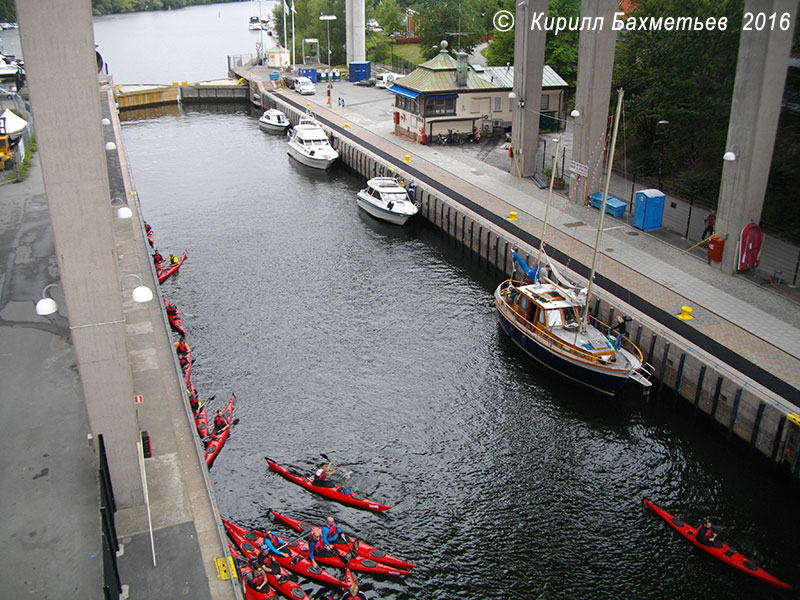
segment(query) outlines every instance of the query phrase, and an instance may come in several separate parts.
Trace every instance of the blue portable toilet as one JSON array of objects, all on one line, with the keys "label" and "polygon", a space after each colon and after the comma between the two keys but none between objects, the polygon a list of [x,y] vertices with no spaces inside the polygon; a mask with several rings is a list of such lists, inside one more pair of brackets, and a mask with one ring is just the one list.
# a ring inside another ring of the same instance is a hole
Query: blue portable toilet
[{"label": "blue portable toilet", "polygon": [[318,80],[317,75],[317,69],[313,68],[299,68],[299,76],[306,77],[312,81],[313,83],[317,83]]},{"label": "blue portable toilet", "polygon": [[354,61],[349,64],[350,81],[355,82],[371,78],[371,61]]},{"label": "blue portable toilet", "polygon": [[633,218],[633,226],[644,231],[650,231],[660,229],[662,225],[665,200],[665,195],[662,191],[655,189],[648,189],[639,191],[635,194]]}]

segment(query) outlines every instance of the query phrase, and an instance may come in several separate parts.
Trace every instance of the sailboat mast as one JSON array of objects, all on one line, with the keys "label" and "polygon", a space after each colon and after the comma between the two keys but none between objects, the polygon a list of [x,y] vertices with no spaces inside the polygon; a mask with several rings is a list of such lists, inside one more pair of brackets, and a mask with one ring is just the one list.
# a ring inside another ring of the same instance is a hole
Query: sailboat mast
[{"label": "sailboat mast", "polygon": [[598,253],[603,230],[604,219],[612,168],[621,109],[624,90],[620,89],[618,92],[618,97],[612,133],[612,137],[610,147],[608,165],[602,198],[602,203],[600,209],[600,220],[597,233],[587,291],[586,299],[581,322],[581,330],[584,334],[587,329],[589,305],[593,288]]},{"label": "sailboat mast", "polygon": [[550,181],[549,190],[543,224],[543,228],[540,240],[538,262],[541,262],[544,242],[548,221],[554,184],[556,160],[557,161],[561,139],[559,137],[557,140],[552,171]]}]

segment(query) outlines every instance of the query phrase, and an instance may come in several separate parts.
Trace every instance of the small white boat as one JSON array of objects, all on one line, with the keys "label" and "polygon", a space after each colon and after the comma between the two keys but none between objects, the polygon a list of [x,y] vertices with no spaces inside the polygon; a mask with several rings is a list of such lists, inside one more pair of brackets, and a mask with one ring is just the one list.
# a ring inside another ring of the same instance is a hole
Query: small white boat
[{"label": "small white boat", "polygon": [[396,179],[389,177],[378,177],[368,180],[367,187],[359,191],[356,198],[358,206],[374,217],[398,225],[403,225],[418,212],[418,208],[409,198],[407,191]]},{"label": "small white boat", "polygon": [[290,122],[282,112],[276,109],[272,108],[265,111],[258,121],[260,128],[265,131],[283,133],[290,124]]},{"label": "small white boat", "polygon": [[299,124],[293,128],[288,144],[288,154],[303,164],[318,169],[328,169],[339,156],[338,152],[330,146],[327,135],[321,126],[314,120],[305,118],[300,120]]}]

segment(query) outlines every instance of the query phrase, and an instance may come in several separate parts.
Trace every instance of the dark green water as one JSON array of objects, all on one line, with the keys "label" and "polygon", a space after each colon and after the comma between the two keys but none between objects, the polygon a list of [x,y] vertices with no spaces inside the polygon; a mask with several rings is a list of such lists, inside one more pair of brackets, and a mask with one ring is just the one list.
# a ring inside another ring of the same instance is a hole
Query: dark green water
[{"label": "dark green water", "polygon": [[[491,599],[582,598],[790,598],[698,551],[642,506],[644,496],[692,524],[710,516],[724,540],[780,579],[797,582],[800,536],[795,510],[797,494],[737,454],[701,424],[679,415],[668,403],[641,400],[637,390],[614,401],[594,396],[542,373],[516,353],[496,325],[491,295],[498,278],[419,222],[400,228],[380,223],[356,208],[355,195],[362,182],[343,167],[323,173],[300,166],[286,155],[284,139],[259,131],[254,114],[232,108],[124,123],[123,134],[143,208],[161,252],[190,251],[179,277],[162,286],[167,298],[179,304],[196,361],[191,375],[203,398],[218,395],[208,408],[215,410],[235,390],[239,422],[211,472],[222,514],[254,526],[266,523],[269,508],[312,521],[332,513],[345,528],[385,550],[419,564],[411,576],[399,581],[359,577],[371,598]],[[267,471],[264,456],[309,472],[324,451],[344,470],[344,484],[394,508],[377,516],[328,502]]]}]

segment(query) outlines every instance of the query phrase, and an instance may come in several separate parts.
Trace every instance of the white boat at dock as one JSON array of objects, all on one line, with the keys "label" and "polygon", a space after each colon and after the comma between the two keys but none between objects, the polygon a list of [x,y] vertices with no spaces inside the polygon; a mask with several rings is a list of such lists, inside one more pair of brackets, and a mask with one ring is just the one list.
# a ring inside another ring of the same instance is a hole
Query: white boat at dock
[{"label": "white boat at dock", "polygon": [[260,127],[263,131],[283,133],[290,124],[284,113],[279,110],[272,108],[270,108],[263,113],[258,122]]},{"label": "white boat at dock", "polygon": [[368,180],[367,187],[359,191],[356,198],[358,206],[374,217],[398,225],[403,225],[418,212],[418,208],[410,199],[407,191],[396,179],[389,177],[378,177]]},{"label": "white boat at dock", "polygon": [[293,129],[288,144],[288,154],[304,165],[323,170],[329,168],[339,157],[338,152],[331,147],[324,129],[314,119],[303,118]]}]

